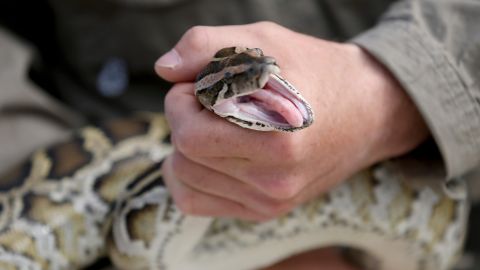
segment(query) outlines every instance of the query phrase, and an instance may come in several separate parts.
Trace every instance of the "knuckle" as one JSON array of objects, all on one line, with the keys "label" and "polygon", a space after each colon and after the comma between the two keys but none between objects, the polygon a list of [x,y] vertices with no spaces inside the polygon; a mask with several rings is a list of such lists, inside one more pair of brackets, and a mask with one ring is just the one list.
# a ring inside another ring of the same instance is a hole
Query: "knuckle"
[{"label": "knuckle", "polygon": [[286,153],[288,158],[298,158],[299,154],[299,149],[301,149],[299,141],[297,140],[295,136],[290,136],[292,137],[288,137],[288,139],[284,140],[283,143],[282,147],[284,148],[285,153]]},{"label": "knuckle", "polygon": [[191,155],[195,154],[196,149],[197,145],[191,137],[190,134],[192,134],[191,132],[187,130],[187,127],[183,126],[177,128],[176,132],[174,133],[175,141],[174,139],[175,146],[179,151],[185,155]]},{"label": "knuckle", "polygon": [[252,24],[252,28],[253,28],[258,37],[262,38],[275,36],[281,28],[283,27],[278,24],[274,22],[270,21],[262,21]]},{"label": "knuckle", "polygon": [[257,27],[268,29],[276,28],[280,26],[276,23],[271,21],[259,21],[259,22],[252,24],[255,25]]},{"label": "knuckle", "polygon": [[282,191],[285,196],[284,198],[291,200],[292,200],[300,193],[301,189],[301,179],[295,175],[291,174],[293,175],[291,175],[285,179]]},{"label": "knuckle", "polygon": [[276,153],[275,153],[278,157],[282,157],[283,161],[289,164],[294,164],[301,163],[303,160],[303,153],[302,149],[303,149],[298,139],[294,136],[288,136],[290,137],[282,138],[276,142],[277,146],[277,147],[273,148],[276,149]]},{"label": "knuckle", "polygon": [[203,51],[204,48],[209,39],[209,35],[208,34],[210,30],[210,27],[204,26],[193,26],[185,32],[184,37],[183,35],[182,39],[186,44],[189,47],[193,50],[199,50]]},{"label": "knuckle", "polygon": [[293,176],[289,176],[287,177],[283,177],[279,179],[270,180],[264,183],[264,192],[272,198],[279,200],[286,201],[294,199],[300,191],[299,181],[297,181],[297,177]]}]

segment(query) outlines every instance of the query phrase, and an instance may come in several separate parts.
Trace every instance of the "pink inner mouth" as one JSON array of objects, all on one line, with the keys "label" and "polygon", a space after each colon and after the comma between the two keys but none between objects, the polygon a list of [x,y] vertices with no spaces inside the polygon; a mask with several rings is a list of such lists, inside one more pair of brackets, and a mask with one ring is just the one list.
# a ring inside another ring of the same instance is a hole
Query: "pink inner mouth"
[{"label": "pink inner mouth", "polygon": [[232,115],[238,118],[243,119],[257,120],[269,123],[274,126],[285,127],[300,127],[304,125],[304,120],[308,117],[307,112],[300,100],[287,90],[274,78],[270,78],[263,89],[256,91],[251,94],[227,100],[214,106],[214,110],[221,115]]},{"label": "pink inner mouth", "polygon": [[[268,88],[264,88],[264,90],[255,92],[249,96],[254,100],[252,102],[258,107],[265,113],[272,112],[276,113],[282,117],[289,124],[293,127],[301,127],[303,124],[303,116],[295,105],[294,103],[276,91]],[[267,83],[267,87],[269,86]]]}]

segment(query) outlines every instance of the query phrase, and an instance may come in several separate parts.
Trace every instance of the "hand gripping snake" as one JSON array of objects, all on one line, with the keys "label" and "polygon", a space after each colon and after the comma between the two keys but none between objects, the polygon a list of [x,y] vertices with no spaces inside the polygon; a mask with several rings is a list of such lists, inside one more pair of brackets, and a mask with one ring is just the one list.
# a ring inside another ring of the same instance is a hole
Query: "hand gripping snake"
[{"label": "hand gripping snake", "polygon": [[[223,218],[211,218],[187,216],[181,213],[173,202],[162,180],[161,166],[163,160],[172,150],[168,135],[168,127],[163,115],[143,113],[133,117],[106,122],[98,127],[87,127],[75,133],[70,140],[33,153],[28,160],[0,178],[0,270],[39,270],[82,269],[107,254],[118,269],[175,270],[226,270],[257,269],[269,265],[289,256],[309,250],[333,245],[353,249],[364,269],[387,270],[449,270],[461,252],[466,228],[468,205],[466,199],[451,199],[439,186],[414,186],[388,161],[358,173],[329,192],[298,207],[286,215],[267,222],[259,223]],[[273,58],[264,56],[260,49],[234,47],[220,50],[196,80],[195,93],[202,104],[222,117],[243,127],[259,130],[295,131],[312,124],[313,114],[311,108],[294,87],[279,75],[279,69]]]}]

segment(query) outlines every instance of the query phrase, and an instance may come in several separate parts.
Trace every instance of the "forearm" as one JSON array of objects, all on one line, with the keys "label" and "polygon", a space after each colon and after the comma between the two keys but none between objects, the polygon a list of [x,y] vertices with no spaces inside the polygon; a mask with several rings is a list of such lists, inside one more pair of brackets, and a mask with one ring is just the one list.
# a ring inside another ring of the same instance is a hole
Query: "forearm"
[{"label": "forearm", "polygon": [[478,48],[480,41],[480,31],[476,26],[480,25],[480,3],[472,1],[412,1],[402,1],[393,6],[376,27],[351,40],[366,49],[388,68],[394,75],[419,109],[442,153],[449,178],[459,176],[480,165],[480,95],[479,84],[480,52]]}]

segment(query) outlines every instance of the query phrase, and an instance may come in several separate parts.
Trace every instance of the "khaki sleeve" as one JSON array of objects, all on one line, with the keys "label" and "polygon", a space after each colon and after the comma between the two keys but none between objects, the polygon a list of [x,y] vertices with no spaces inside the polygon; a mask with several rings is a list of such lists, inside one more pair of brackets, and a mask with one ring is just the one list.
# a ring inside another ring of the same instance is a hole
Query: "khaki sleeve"
[{"label": "khaki sleeve", "polygon": [[427,123],[443,157],[448,179],[456,178],[480,166],[480,1],[436,0],[414,0],[410,1],[400,1],[394,4],[374,28],[350,40],[368,51],[388,68],[393,73],[416,104]]}]

